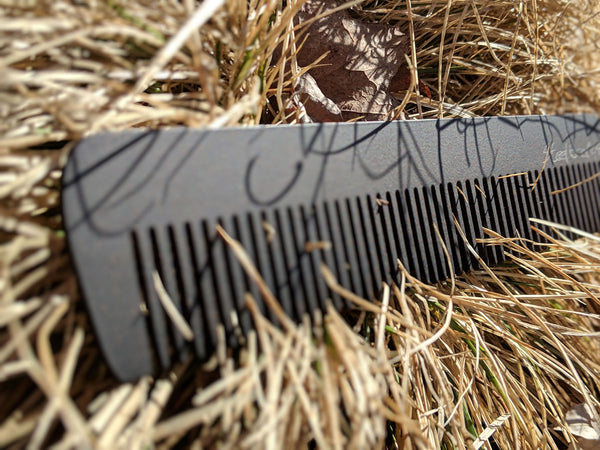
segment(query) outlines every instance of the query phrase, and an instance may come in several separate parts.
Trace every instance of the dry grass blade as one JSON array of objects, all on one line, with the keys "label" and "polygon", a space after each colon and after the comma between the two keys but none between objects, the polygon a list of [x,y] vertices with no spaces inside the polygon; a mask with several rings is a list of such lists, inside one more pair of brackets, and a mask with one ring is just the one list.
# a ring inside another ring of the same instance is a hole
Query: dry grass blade
[{"label": "dry grass blade", "polygon": [[600,172],[588,177],[583,180],[568,186],[564,188],[552,191],[553,196],[554,195],[563,193],[569,190],[574,189],[585,184],[590,182],[600,177]]},{"label": "dry grass blade", "polygon": [[255,281],[259,288],[264,299],[268,305],[275,313],[279,321],[286,327],[293,327],[292,323],[283,310],[281,306],[268,287],[260,275],[254,264],[240,243],[229,236],[225,230],[218,224],[217,231],[219,234],[232,249],[235,255],[250,277]]},{"label": "dry grass blade", "polygon": [[194,337],[193,331],[173,302],[166,291],[158,273],[155,270],[152,275],[155,289],[158,297],[165,311],[177,329],[187,341],[192,341]]}]

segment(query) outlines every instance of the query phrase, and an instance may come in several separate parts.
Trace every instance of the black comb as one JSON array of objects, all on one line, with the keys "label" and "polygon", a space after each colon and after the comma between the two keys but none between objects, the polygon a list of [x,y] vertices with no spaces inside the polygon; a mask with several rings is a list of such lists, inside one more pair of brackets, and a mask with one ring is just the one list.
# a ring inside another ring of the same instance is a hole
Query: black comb
[{"label": "black comb", "polygon": [[[215,130],[180,128],[156,131],[133,130],[95,135],[82,141],[71,154],[63,178],[64,223],[81,290],[105,356],[116,375],[123,380],[159,373],[193,350],[200,359],[209,358],[214,348],[219,324],[224,326],[229,345],[237,346],[253,325],[243,297],[250,291],[263,312],[270,317],[258,291],[216,231],[218,223],[243,245],[287,314],[297,320],[332,300],[339,309],[345,303],[329,290],[319,272],[324,262],[343,286],[366,298],[375,298],[383,280],[392,281],[397,274],[397,257],[414,276],[431,283],[449,277],[449,268],[435,232],[436,226],[450,251],[455,273],[471,270],[477,264],[455,228],[454,217],[484,261],[492,265],[503,260],[502,249],[476,244],[484,226],[508,236],[532,237],[528,217],[557,221],[591,232],[600,230],[600,182],[598,178],[557,195],[552,192],[586,179],[600,171],[600,126],[595,115],[531,116],[257,127]],[[190,345],[166,314],[153,284],[156,274],[194,334]]]}]

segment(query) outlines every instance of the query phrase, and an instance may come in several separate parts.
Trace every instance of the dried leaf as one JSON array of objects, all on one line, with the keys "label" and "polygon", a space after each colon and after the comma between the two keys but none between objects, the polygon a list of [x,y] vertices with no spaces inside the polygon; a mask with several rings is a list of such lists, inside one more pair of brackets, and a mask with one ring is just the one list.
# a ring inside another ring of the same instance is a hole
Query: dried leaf
[{"label": "dried leaf", "polygon": [[301,100],[309,113],[312,120],[319,122],[327,122],[342,121],[342,113],[338,106],[322,92],[317,83],[310,73],[305,73],[297,78],[295,88],[297,94],[303,94]]},{"label": "dried leaf", "polygon": [[[301,66],[308,66],[325,54],[327,55],[309,73],[316,83],[320,93],[337,105],[344,120],[363,117],[367,120],[384,120],[398,103],[390,93],[390,83],[402,64],[407,45],[407,38],[398,27],[383,23],[368,23],[352,18],[346,9],[328,14],[312,23],[307,30],[307,39],[298,53],[298,61]],[[319,94],[315,95],[309,92],[310,102],[305,105],[308,113],[315,120],[340,120]],[[315,0],[308,0],[303,6],[297,17],[300,22],[306,21],[321,13],[334,9],[339,5],[336,0],[319,1]]]},{"label": "dried leaf", "polygon": [[583,450],[600,448],[600,424],[594,420],[594,415],[589,405],[583,403],[573,406],[566,414],[566,422],[572,434],[577,437],[577,444]]},{"label": "dried leaf", "polygon": [[[392,79],[390,83],[390,91],[392,92],[405,91],[409,89],[411,82],[411,74],[410,70],[406,65],[402,65],[395,76]],[[426,95],[431,101],[432,95],[430,89],[419,78],[418,84],[420,93]]]}]

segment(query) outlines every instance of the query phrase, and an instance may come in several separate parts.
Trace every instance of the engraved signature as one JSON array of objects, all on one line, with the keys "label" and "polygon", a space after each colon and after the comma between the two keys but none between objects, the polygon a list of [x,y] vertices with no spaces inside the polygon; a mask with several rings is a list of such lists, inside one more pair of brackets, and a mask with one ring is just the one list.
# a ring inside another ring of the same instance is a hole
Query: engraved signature
[{"label": "engraved signature", "polygon": [[554,164],[564,162],[580,159],[598,159],[600,156],[600,142],[587,142],[585,147],[565,147],[561,144],[558,149],[554,142],[550,144],[550,157]]}]

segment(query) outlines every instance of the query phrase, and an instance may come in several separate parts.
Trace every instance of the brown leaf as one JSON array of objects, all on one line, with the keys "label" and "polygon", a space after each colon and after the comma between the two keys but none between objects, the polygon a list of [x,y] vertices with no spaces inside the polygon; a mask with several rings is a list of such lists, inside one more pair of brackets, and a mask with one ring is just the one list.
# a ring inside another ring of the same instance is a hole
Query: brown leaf
[{"label": "brown leaf", "polygon": [[303,94],[301,100],[312,120],[319,122],[338,122],[343,120],[341,111],[337,105],[321,91],[315,79],[309,73],[305,73],[296,79],[295,89],[296,93]]},{"label": "brown leaf", "polygon": [[[409,89],[411,84],[411,73],[409,69],[406,65],[402,65],[396,74],[392,79],[390,83],[390,91],[392,92],[405,91]],[[418,85],[420,93],[426,95],[431,101],[432,95],[430,89],[419,79]]]},{"label": "brown leaf", "polygon": [[600,445],[600,423],[598,423],[594,420],[594,416],[596,416],[589,405],[582,403],[573,406],[566,414],[566,421],[570,431],[576,437],[579,448],[586,450],[598,449]]},{"label": "brown leaf", "polygon": [[[390,82],[402,65],[407,43],[406,36],[394,25],[375,23],[368,23],[353,19],[347,11],[343,10],[329,14],[313,22],[307,30],[307,39],[298,53],[298,61],[301,66],[308,66],[323,55],[328,54],[309,73],[316,83],[321,93],[336,104],[341,111],[342,119],[346,120],[363,116],[367,120],[384,120],[398,103],[390,94]],[[297,17],[300,22],[307,21],[321,12],[330,10],[338,6],[337,0],[308,0],[303,6]],[[314,98],[309,94],[311,101],[305,104],[308,114],[315,120],[341,120],[333,114],[323,114],[324,104],[323,99]],[[328,108],[324,108],[329,113],[333,112]]]}]

